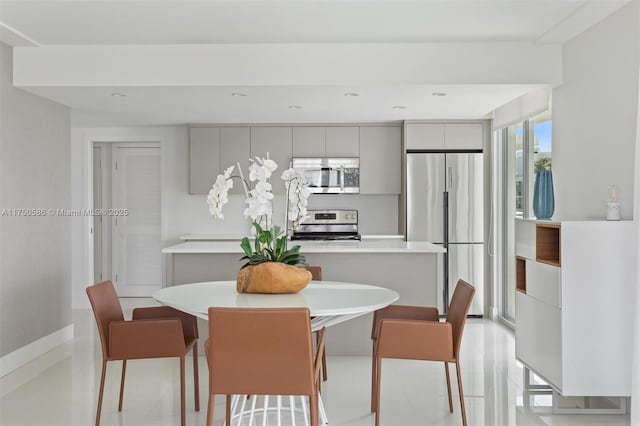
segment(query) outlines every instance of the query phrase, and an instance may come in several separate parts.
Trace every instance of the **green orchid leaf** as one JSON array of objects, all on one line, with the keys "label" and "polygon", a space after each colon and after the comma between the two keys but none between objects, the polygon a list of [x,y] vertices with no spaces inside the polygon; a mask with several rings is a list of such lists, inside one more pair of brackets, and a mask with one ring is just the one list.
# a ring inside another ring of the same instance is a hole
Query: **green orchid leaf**
[{"label": "green orchid leaf", "polygon": [[252,254],[251,245],[249,240],[248,237],[243,237],[245,238],[242,238],[240,245],[243,251],[247,256],[251,256]]}]

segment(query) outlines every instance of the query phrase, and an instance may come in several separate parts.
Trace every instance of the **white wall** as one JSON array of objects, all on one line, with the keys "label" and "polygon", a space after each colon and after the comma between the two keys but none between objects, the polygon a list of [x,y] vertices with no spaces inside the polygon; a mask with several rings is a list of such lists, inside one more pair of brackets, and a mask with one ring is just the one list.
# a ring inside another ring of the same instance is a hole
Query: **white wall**
[{"label": "white wall", "polygon": [[[121,127],[93,128],[73,127],[71,133],[72,208],[91,208],[91,142],[161,142],[162,204],[162,241],[163,247],[178,243],[180,235],[189,234],[246,234],[249,230],[249,222],[245,220],[242,213],[245,207],[243,195],[231,195],[229,204],[224,207],[225,220],[215,221],[209,214],[205,195],[189,195],[188,126],[168,126],[164,127]],[[313,195],[309,202],[309,208],[354,208],[360,210],[360,232],[370,234],[396,234],[398,230],[398,195]],[[77,308],[89,307],[84,288],[93,283],[93,274],[90,266],[93,258],[93,250],[90,242],[92,218],[86,217],[72,222],[72,307]],[[278,195],[274,200],[274,219],[281,224],[284,220],[284,197]]]},{"label": "white wall", "polygon": [[[44,216],[16,216],[0,215],[0,357],[8,354],[70,325],[72,321],[70,301],[70,217]],[[70,110],[64,106],[12,87],[12,48],[0,43],[0,87],[1,97],[0,120],[0,209],[69,209],[70,193],[69,159],[70,155]]]},{"label": "white wall", "polygon": [[640,44],[639,2],[634,1],[606,19],[564,45],[563,52],[564,84],[553,90],[553,166],[556,210],[553,218],[566,219],[604,219],[608,185],[615,184],[619,189],[619,199],[623,219],[633,219],[634,159],[636,127],[636,116],[638,105],[638,75]]}]

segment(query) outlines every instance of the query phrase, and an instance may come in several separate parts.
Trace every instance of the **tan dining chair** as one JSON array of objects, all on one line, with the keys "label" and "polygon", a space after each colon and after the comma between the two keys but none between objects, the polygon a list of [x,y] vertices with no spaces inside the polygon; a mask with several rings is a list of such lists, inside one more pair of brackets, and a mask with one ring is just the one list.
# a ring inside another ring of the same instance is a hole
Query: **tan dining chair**
[{"label": "tan dining chair", "polygon": [[[319,266],[309,266],[305,268],[310,271],[312,275],[312,280],[317,281],[322,281],[322,268]],[[323,381],[326,381],[328,377],[327,373],[326,352],[325,350],[322,357],[322,375]],[[319,341],[318,332],[315,332],[316,341],[316,345],[319,346]]]},{"label": "tan dining chair", "polygon": [[198,336],[197,321],[195,317],[166,306],[133,309],[132,321],[125,321],[119,300],[113,285],[109,280],[85,288],[96,320],[102,348],[103,360],[95,426],[99,426],[107,361],[123,360],[118,411],[122,411],[126,366],[127,360],[153,358],[180,357],[181,424],[185,426],[186,422],[185,411],[185,356],[189,350],[193,349],[194,387],[195,410],[199,412],[199,397],[197,344]]},{"label": "tan dining chair", "polygon": [[459,363],[460,345],[467,314],[475,292],[474,287],[462,280],[458,280],[449,307],[446,322],[440,322],[437,308],[399,305],[391,305],[374,313],[371,338],[373,342],[371,410],[376,413],[375,425],[379,426],[380,407],[381,358],[411,359],[444,362],[450,412],[453,413],[453,406],[448,362],[456,365],[457,379],[463,424],[467,425],[463,391]]},{"label": "tan dining chair", "polygon": [[324,329],[319,332],[320,341],[319,348],[314,358],[309,311],[307,308],[218,308],[211,307],[208,311],[210,337],[205,344],[209,369],[209,394],[207,414],[207,426],[213,426],[214,403],[215,395],[226,395],[226,425],[231,424],[231,395],[237,394],[258,395],[300,395],[309,397],[311,426],[317,426],[319,414],[318,405],[320,362],[324,348]]}]

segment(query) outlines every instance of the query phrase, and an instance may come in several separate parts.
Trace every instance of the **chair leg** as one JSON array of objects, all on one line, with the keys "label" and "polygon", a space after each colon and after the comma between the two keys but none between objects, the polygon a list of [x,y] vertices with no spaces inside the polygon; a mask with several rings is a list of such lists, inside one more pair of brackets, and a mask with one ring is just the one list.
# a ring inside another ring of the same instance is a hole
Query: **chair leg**
[{"label": "chair leg", "polygon": [[455,363],[456,364],[456,368],[458,385],[459,393],[461,408],[463,424],[463,426],[467,426],[466,414],[463,391],[461,376],[460,371],[459,362],[457,359]]},{"label": "chair leg", "polygon": [[193,347],[193,359],[194,381],[194,391],[195,407],[195,411],[200,411],[199,385],[198,364],[198,360],[197,341]]},{"label": "chair leg", "polygon": [[184,355],[180,357],[180,398],[181,420],[181,426],[186,426],[185,403],[185,359]]},{"label": "chair leg", "polygon": [[376,378],[376,368],[375,345],[375,341],[373,341],[372,348],[372,373],[371,396],[371,412],[375,412],[375,400]]},{"label": "chair leg", "polygon": [[326,351],[322,356],[322,365],[323,381],[327,381],[328,377],[327,372]]},{"label": "chair leg", "polygon": [[97,406],[97,410],[95,426],[99,426],[101,413],[101,409],[103,396],[104,387],[107,361],[103,359],[100,385],[98,401]]},{"label": "chair leg", "polygon": [[446,375],[447,388],[448,392],[448,397],[450,413],[453,413],[453,408],[452,397],[450,379],[450,374],[448,364],[447,362],[444,362],[445,371]]},{"label": "chair leg", "polygon": [[318,426],[319,413],[318,404],[318,394],[311,394],[313,395],[309,395],[310,415],[310,426]]},{"label": "chair leg", "polygon": [[213,426],[213,422],[214,406],[215,395],[214,394],[210,394],[208,399],[207,414],[207,420],[206,425],[209,426]]},{"label": "chair leg", "polygon": [[380,408],[380,398],[381,394],[380,390],[381,384],[381,369],[382,359],[377,357],[376,362],[376,379],[375,402],[375,426],[379,426]]},{"label": "chair leg", "polygon": [[[326,355],[326,351],[322,356],[322,373],[323,381],[327,381],[328,376],[327,376]],[[319,336],[317,331],[313,334],[315,334],[316,342],[316,350],[320,349],[319,348]]]},{"label": "chair leg", "polygon": [[125,379],[126,369],[126,365],[127,361],[123,359],[122,366],[121,382],[119,400],[118,411],[122,411],[123,398]]},{"label": "chair leg", "polygon": [[225,425],[229,426],[232,424],[231,407],[231,403],[232,395],[227,394],[226,397],[226,412],[225,417],[226,421]]}]

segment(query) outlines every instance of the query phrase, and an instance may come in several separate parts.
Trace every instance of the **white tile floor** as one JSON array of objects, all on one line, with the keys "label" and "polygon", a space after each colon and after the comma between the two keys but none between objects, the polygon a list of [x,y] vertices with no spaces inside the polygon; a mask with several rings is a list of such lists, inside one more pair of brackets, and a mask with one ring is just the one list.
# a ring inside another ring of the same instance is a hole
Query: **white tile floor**
[{"label": "white tile floor", "polygon": [[[66,425],[93,425],[101,361],[101,355],[91,311],[75,311],[74,316],[75,340],[57,348],[0,380],[0,426]],[[539,397],[528,407],[524,407],[522,393],[522,370],[515,361],[513,333],[497,323],[489,320],[469,320],[463,340],[461,363],[469,425],[629,425],[629,416],[550,415],[550,408],[535,404],[548,403],[549,397]],[[108,426],[178,425],[180,416],[179,403],[179,367],[177,359],[129,361],[123,411],[119,414],[117,409],[120,363],[110,363],[107,375],[101,425]],[[381,424],[393,426],[430,425],[460,425],[461,420],[454,381],[454,414],[449,414],[442,363],[395,360],[384,360],[382,381]],[[331,426],[369,426],[374,424],[374,418],[369,409],[370,387],[370,359],[366,357],[328,357],[329,381],[323,385],[323,397]],[[205,358],[200,358],[201,412],[194,412],[192,377],[187,373],[187,422],[189,426],[204,425],[206,420],[207,371]],[[221,397],[216,402],[215,425],[223,425],[224,403]],[[192,371],[191,360],[187,359],[187,372]]]}]

